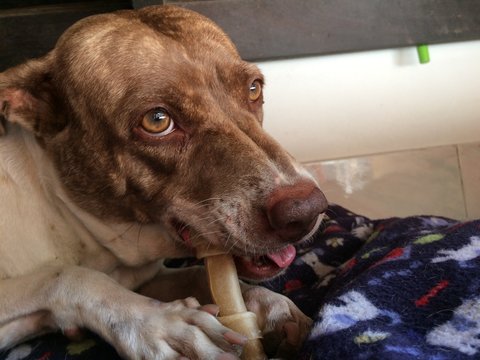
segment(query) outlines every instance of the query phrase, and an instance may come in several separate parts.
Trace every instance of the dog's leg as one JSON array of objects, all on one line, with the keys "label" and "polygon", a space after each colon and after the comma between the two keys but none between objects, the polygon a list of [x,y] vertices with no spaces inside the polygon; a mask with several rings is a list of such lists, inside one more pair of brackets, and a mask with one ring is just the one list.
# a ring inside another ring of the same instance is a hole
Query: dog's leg
[{"label": "dog's leg", "polygon": [[[8,330],[17,329],[21,323],[30,320],[30,329],[35,331],[42,328],[45,319],[49,328],[55,327],[63,330],[81,327],[91,329],[113,345],[120,354],[130,359],[168,359],[177,358],[183,355],[193,359],[217,359],[228,355],[224,352],[232,352],[232,344],[242,344],[244,339],[223,326],[210,314],[202,309],[197,301],[192,298],[165,303],[131,292],[106,275],[89,269],[71,266],[45,268],[32,274],[0,281],[0,335]],[[21,339],[14,336],[2,338],[0,342],[2,348],[10,346]],[[29,335],[24,330],[23,335]]]},{"label": "dog's leg", "polygon": [[33,336],[36,336],[53,331],[56,327],[52,320],[50,312],[46,311],[40,311],[26,316],[22,316],[6,323],[0,323],[0,349],[10,347],[28,339]]},{"label": "dog's leg", "polygon": [[[255,313],[264,337],[264,344],[266,351],[282,358],[295,358],[294,353],[303,342],[308,334],[312,324],[311,319],[304,315],[292,301],[286,297],[260,286],[251,285],[241,282],[242,293],[248,310]],[[207,276],[204,267],[191,267],[179,269],[164,269],[153,279],[140,288],[139,292],[147,296],[163,301],[170,301],[175,298],[193,296],[202,303],[208,303],[212,301],[208,291]]]}]

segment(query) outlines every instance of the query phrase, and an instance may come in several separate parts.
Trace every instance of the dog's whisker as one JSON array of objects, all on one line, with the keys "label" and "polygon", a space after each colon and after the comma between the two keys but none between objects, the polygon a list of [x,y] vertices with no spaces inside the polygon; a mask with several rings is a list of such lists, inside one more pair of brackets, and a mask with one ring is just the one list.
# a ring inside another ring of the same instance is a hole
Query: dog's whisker
[{"label": "dog's whisker", "polygon": [[222,218],[218,218],[213,220],[207,224],[205,225],[209,226],[217,222],[224,222],[227,218],[228,220],[228,216],[226,216]]},{"label": "dog's whisker", "polygon": [[[236,239],[236,240],[232,242],[232,244],[228,250],[227,252],[229,253],[230,252],[234,249],[238,242],[240,242],[240,239]],[[230,235],[227,238],[227,243],[228,245],[228,240],[229,240],[232,234],[228,234]]]},{"label": "dog's whisker", "polygon": [[223,232],[219,230],[215,231],[212,231],[199,233],[192,237],[192,241],[194,239],[202,238],[204,238],[207,236],[205,235],[219,234],[223,234]]},{"label": "dog's whisker", "polygon": [[208,213],[205,213],[205,216],[195,219],[195,222],[203,221],[209,219],[209,218],[213,218],[214,219],[218,217],[214,214],[223,206],[221,205],[220,205],[214,208],[209,210]]},{"label": "dog's whisker", "polygon": [[[179,234],[180,233],[189,228],[197,228],[201,226],[204,221],[210,218],[210,216],[206,216],[206,217],[196,219],[187,223],[183,223],[181,227],[178,230]],[[208,226],[215,222],[217,220],[213,220],[213,221],[208,223],[207,226]],[[221,221],[221,220],[222,219],[218,220]]]},{"label": "dog's whisker", "polygon": [[121,238],[122,237],[131,229],[137,224],[135,223],[130,223],[132,224],[128,225],[126,229],[121,233],[117,235],[117,238]]},{"label": "dog's whisker", "polygon": [[193,204],[193,206],[199,206],[201,204],[202,204],[201,206],[207,205],[209,205],[204,203],[212,202],[216,200],[222,200],[222,198],[218,197],[213,197],[205,199]]},{"label": "dog's whisker", "polygon": [[137,234],[137,251],[140,251],[140,235],[141,237],[142,224],[139,224],[139,228]]},{"label": "dog's whisker", "polygon": [[202,227],[200,228],[205,228],[219,222],[223,222],[229,217],[227,216],[216,218],[208,222],[205,222],[208,220],[214,217],[212,216],[214,215],[209,215],[207,216],[195,219],[186,223],[181,227],[180,226],[179,232],[180,232],[190,227],[195,228]]},{"label": "dog's whisker", "polygon": [[132,224],[127,225],[127,228],[123,231],[117,234],[111,238],[106,241],[108,243],[115,241],[115,240],[123,238],[126,234],[128,232],[136,225],[138,224],[134,222],[130,223]]}]

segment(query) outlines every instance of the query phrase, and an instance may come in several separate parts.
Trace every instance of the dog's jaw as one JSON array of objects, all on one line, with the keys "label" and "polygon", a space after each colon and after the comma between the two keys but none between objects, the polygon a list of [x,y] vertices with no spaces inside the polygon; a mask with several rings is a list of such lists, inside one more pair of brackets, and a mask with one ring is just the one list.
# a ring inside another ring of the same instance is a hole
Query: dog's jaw
[{"label": "dog's jaw", "polygon": [[[259,281],[275,277],[282,273],[294,260],[296,255],[296,248],[291,244],[283,244],[277,245],[273,242],[262,246],[258,246],[266,241],[253,241],[247,242],[243,239],[232,236],[233,231],[232,226],[231,216],[226,215],[223,217],[217,215],[216,220],[209,221],[215,226],[202,233],[198,231],[198,227],[193,226],[181,221],[176,218],[171,221],[171,228],[176,234],[172,236],[180,241],[194,254],[196,250],[195,246],[199,241],[203,242],[207,242],[209,246],[222,249],[226,252],[231,253],[234,257],[240,277],[250,280]],[[323,215],[319,214],[309,232],[296,242],[295,245],[299,245],[309,240],[318,229],[323,219]],[[228,219],[222,222],[217,220],[223,218]],[[267,237],[271,234],[263,234]],[[222,207],[217,205],[217,209]],[[213,230],[218,228],[222,230]]]},{"label": "dog's jaw", "polygon": [[[245,250],[241,251],[233,248],[228,249],[224,248],[224,252],[232,253],[236,264],[238,273],[240,277],[250,280],[264,280],[275,276],[287,268],[293,261],[297,252],[293,245],[288,245],[280,249],[271,250],[262,254],[253,254],[256,252],[251,250],[252,254],[245,254]],[[177,230],[178,235],[186,246],[194,253],[196,253],[195,245],[200,241],[206,241],[201,235],[194,233],[192,235],[190,227],[182,223],[174,222],[174,226]],[[207,246],[218,248],[220,244],[213,245],[210,242]]]}]

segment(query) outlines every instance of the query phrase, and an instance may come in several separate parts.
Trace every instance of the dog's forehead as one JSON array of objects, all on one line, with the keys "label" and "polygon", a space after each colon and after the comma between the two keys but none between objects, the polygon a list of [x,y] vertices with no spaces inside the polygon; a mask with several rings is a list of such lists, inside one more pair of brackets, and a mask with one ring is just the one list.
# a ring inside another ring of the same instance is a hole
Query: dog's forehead
[{"label": "dog's forehead", "polygon": [[[174,64],[188,58],[193,59],[198,62],[217,60],[227,57],[240,60],[238,53],[232,42],[217,25],[205,17],[191,11],[171,6],[157,6],[145,8],[137,11],[121,11],[116,13],[94,16],[83,20],[70,28],[61,38],[57,44],[57,53],[61,53],[66,60],[63,65],[73,70],[82,71],[88,69],[90,71],[103,70],[119,65],[141,68],[147,68],[162,59]],[[212,52],[217,55],[212,57]]]},{"label": "dog's forehead", "polygon": [[220,46],[229,51],[231,55],[238,56],[237,50],[231,41],[221,28],[216,25],[213,21],[195,12],[185,9],[173,6],[154,6],[141,9],[137,12],[138,17],[142,22],[161,34],[168,36],[178,41],[186,43],[189,47],[203,49]]},{"label": "dog's forehead", "polygon": [[109,99],[122,98],[136,86],[162,85],[168,79],[166,86],[188,89],[187,84],[179,84],[187,79],[192,84],[202,84],[212,76],[220,76],[235,84],[242,72],[246,76],[257,71],[256,67],[242,61],[230,40],[217,25],[199,14],[179,8],[168,6],[146,8],[138,11],[127,11],[91,17],[75,25],[63,35],[56,47],[57,58],[61,72],[60,77],[66,86],[77,91],[77,95],[87,93],[93,96],[94,92],[110,93]]}]

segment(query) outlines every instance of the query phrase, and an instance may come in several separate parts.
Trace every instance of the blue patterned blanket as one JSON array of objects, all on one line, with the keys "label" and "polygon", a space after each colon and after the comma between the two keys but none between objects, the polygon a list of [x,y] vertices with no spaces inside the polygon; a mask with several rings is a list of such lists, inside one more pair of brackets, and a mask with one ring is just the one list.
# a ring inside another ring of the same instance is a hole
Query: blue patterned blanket
[{"label": "blue patterned blanket", "polygon": [[[299,359],[428,359],[432,360],[453,359],[480,359],[480,220],[463,223],[446,218],[427,216],[373,220],[352,213],[338,206],[331,206],[328,212],[329,219],[310,243],[298,249],[298,257],[284,276],[264,284],[271,289],[289,296],[302,310],[314,319],[314,326],[300,354]],[[73,343],[58,335],[49,335],[18,346],[0,354],[0,360],[44,360],[119,359],[113,349],[93,335],[80,343]]]}]

